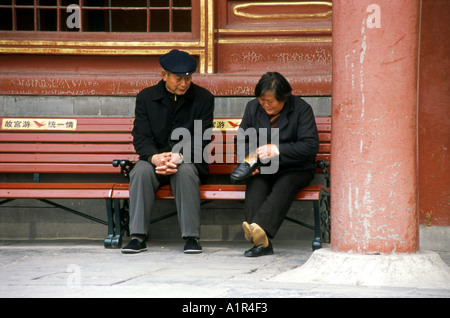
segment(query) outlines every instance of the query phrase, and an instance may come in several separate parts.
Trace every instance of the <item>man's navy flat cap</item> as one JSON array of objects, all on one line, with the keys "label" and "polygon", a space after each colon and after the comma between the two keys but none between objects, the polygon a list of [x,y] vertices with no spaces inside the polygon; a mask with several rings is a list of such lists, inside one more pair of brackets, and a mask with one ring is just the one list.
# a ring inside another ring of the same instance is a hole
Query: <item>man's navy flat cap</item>
[{"label": "man's navy flat cap", "polygon": [[174,49],[168,53],[164,55],[162,55],[159,59],[160,64],[165,70],[177,75],[181,76],[185,76],[193,74],[196,70],[197,66],[197,62],[192,56],[185,52]]}]

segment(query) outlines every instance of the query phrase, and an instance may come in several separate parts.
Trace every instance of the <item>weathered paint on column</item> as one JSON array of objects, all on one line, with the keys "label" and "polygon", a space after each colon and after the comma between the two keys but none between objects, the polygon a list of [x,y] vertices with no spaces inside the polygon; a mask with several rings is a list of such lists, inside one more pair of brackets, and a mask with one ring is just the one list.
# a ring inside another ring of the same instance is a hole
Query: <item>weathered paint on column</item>
[{"label": "weathered paint on column", "polygon": [[415,253],[418,249],[417,174],[416,146],[417,142],[417,74],[420,0],[334,0],[333,5],[333,104],[331,209],[331,250],[361,253]]}]

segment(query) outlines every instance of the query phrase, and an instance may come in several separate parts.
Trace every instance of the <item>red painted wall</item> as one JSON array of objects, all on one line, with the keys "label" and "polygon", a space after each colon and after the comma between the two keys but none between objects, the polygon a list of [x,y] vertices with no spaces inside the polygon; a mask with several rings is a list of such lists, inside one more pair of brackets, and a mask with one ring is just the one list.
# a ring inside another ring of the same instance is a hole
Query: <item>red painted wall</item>
[{"label": "red painted wall", "polygon": [[419,89],[419,211],[420,225],[450,226],[450,168],[449,164],[450,154],[450,86],[449,78],[450,68],[450,24],[448,18],[450,14],[450,0],[422,0],[422,14]]}]

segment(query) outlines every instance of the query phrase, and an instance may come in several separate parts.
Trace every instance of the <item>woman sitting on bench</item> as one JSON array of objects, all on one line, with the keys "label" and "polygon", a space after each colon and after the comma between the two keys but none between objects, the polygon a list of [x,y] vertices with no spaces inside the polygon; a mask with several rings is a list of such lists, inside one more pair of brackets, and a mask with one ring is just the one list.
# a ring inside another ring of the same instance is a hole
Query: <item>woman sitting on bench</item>
[{"label": "woman sitting on bench", "polygon": [[[257,98],[247,104],[240,127],[245,131],[250,128],[256,129],[259,146],[253,154],[257,160],[243,162],[235,170],[230,177],[235,180],[246,179],[245,209],[245,221],[243,227],[246,239],[254,244],[252,248],[246,251],[244,255],[248,257],[255,257],[273,254],[273,247],[270,239],[275,237],[298,191],[309,184],[313,180],[315,173],[315,160],[319,145],[319,141],[315,119],[311,106],[299,97],[292,95],[292,88],[286,79],[280,74],[276,72],[270,72],[263,75],[255,87],[255,94]],[[264,170],[264,163],[270,160],[278,160],[277,171]],[[265,129],[267,133],[267,144],[261,145],[260,133]],[[275,143],[271,143],[271,133],[278,132],[278,137]],[[252,153],[247,153],[247,158],[252,157]],[[246,149],[250,152],[248,143]]]}]

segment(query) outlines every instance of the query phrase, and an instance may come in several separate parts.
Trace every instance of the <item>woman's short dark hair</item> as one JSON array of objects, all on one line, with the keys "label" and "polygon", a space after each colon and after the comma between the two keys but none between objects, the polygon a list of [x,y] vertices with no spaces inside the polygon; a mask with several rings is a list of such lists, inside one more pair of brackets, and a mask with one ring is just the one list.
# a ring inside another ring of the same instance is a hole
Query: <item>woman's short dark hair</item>
[{"label": "woman's short dark hair", "polygon": [[286,101],[292,94],[292,89],[288,81],[280,73],[276,72],[268,72],[261,77],[255,88],[255,96],[260,97],[267,92],[273,92],[274,95],[277,101]]}]

